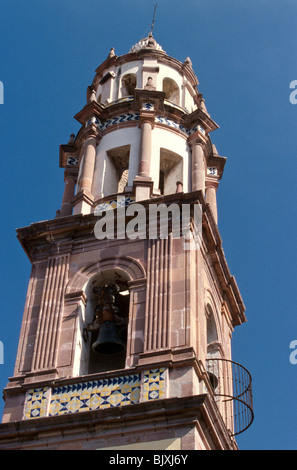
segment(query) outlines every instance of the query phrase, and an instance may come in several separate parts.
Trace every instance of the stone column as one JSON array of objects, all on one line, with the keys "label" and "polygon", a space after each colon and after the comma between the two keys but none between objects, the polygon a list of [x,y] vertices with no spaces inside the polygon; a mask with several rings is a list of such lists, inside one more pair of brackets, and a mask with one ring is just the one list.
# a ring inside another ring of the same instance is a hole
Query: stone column
[{"label": "stone column", "polygon": [[85,130],[83,154],[82,160],[80,163],[80,175],[78,183],[78,190],[73,202],[74,210],[74,215],[81,213],[82,214],[86,214],[91,213],[95,196],[92,193],[92,188],[94,173],[98,141],[101,137],[100,131],[96,127],[95,125],[91,125]]},{"label": "stone column", "polygon": [[151,195],[153,186],[153,182],[150,176],[151,159],[152,139],[152,131],[154,124],[155,115],[154,111],[144,111],[140,113],[140,122],[139,126],[141,129],[141,137],[140,142],[139,153],[138,174],[134,180],[134,185],[135,197],[136,201],[149,199]]},{"label": "stone column", "polygon": [[153,123],[149,120],[145,120],[142,124],[142,131],[140,147],[139,162],[138,175],[144,177],[150,177],[151,153],[151,149],[152,129]]},{"label": "stone column", "polygon": [[92,192],[92,186],[94,170],[95,165],[96,149],[96,136],[91,136],[86,139],[85,146],[86,150],[84,155],[82,165],[82,169],[80,181],[80,190],[85,191]]},{"label": "stone column", "polygon": [[192,146],[192,191],[201,191],[205,194],[205,163],[204,146],[204,142],[198,138],[194,140],[189,144]]},{"label": "stone column", "polygon": [[218,183],[211,183],[207,185],[206,190],[206,202],[210,204],[211,209],[216,223],[218,223],[218,219],[217,202],[216,193],[218,185]]},{"label": "stone column", "polygon": [[67,216],[72,214],[72,204],[74,196],[76,180],[76,175],[72,175],[68,174],[65,171],[65,179],[64,177],[65,184],[64,193],[61,208],[61,216]]}]

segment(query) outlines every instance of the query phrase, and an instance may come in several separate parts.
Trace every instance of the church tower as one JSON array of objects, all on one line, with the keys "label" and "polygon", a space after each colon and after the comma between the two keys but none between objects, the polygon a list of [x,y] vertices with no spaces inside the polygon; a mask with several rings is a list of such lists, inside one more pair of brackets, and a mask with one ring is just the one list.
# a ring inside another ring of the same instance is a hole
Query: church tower
[{"label": "church tower", "polygon": [[235,280],[228,268],[218,227],[217,192],[227,158],[219,155],[209,136],[218,127],[209,114],[189,57],[183,63],[166,54],[151,33],[122,56],[117,56],[114,49],[97,69],[92,83],[87,89],[87,103],[75,117],[81,126],[77,135],[71,135],[67,144],[60,146],[60,167],[64,169],[65,187],[60,209],[52,220],[42,221],[17,230],[17,236],[32,265],[14,372],[4,391],[5,407],[0,432],[0,449],[66,449],[237,450],[236,436],[250,426],[253,416],[250,374],[244,367],[232,361],[231,340],[234,328],[246,321],[244,304]]}]

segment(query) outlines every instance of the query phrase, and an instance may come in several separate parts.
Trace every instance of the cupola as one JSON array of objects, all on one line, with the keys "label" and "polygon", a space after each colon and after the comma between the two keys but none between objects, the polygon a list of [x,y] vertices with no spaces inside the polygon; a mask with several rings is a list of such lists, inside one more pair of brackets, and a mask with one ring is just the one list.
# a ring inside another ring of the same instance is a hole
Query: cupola
[{"label": "cupola", "polygon": [[216,196],[218,182],[222,177],[225,161],[225,157],[220,157],[211,142],[210,133],[219,127],[211,118],[206,108],[204,99],[198,88],[199,82],[193,70],[189,56],[182,62],[168,55],[150,32],[147,37],[136,43],[127,54],[118,57],[113,47],[106,59],[96,70],[96,74],[91,85],[87,88],[87,104],[75,117],[82,126],[75,138],[71,137],[67,145],[62,145],[60,153],[60,166],[65,168],[65,192],[60,215],[92,213],[101,208],[114,203],[119,195],[123,195],[128,202],[145,200],[179,192],[187,193],[201,190],[211,206],[215,218],[217,221]]}]

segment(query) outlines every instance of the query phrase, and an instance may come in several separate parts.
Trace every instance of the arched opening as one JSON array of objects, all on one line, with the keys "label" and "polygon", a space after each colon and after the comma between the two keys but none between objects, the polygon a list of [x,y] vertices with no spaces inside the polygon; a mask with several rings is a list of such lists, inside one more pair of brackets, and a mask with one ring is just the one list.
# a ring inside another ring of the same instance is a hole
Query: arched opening
[{"label": "arched opening", "polygon": [[207,341],[208,347],[212,343],[216,341],[218,341],[218,337],[217,330],[213,313],[212,314],[212,310],[210,306],[208,306],[208,312],[209,312],[207,316]]},{"label": "arched opening", "polygon": [[207,303],[206,310],[206,318],[207,340],[207,354],[206,356],[208,373],[211,384],[214,391],[217,389],[218,385],[219,370],[217,368],[217,364],[213,360],[217,358],[221,357],[220,350],[220,345],[218,339],[218,334],[214,314],[211,306]]},{"label": "arched opening", "polygon": [[181,156],[173,152],[166,149],[160,149],[160,164],[159,187],[160,193],[164,195],[175,194],[177,185],[176,187],[178,181],[183,181],[183,160]]},{"label": "arched opening", "polygon": [[137,85],[137,79],[136,74],[130,73],[123,76],[121,82],[121,95],[123,96],[127,96],[134,95],[134,91]]},{"label": "arched opening", "polygon": [[128,276],[123,272],[118,270],[110,269],[96,274],[88,283],[86,287],[87,302],[86,309],[86,319],[87,323],[85,331],[85,338],[88,357],[87,374],[121,369],[125,368],[128,324],[130,295],[128,284]]},{"label": "arched opening", "polygon": [[180,91],[179,87],[175,81],[172,79],[167,77],[163,79],[163,92],[165,92],[165,99],[174,103],[175,104],[179,105],[180,101]]},{"label": "arched opening", "polygon": [[[69,335],[68,321],[66,321],[65,330],[61,334],[61,345],[69,351],[68,359],[71,364],[71,376],[76,377],[109,370],[113,371],[127,367],[132,364],[136,364],[139,353],[143,352],[144,344],[143,336],[145,317],[145,304],[143,300],[146,295],[146,271],[140,262],[129,256],[111,256],[104,258],[102,251],[97,260],[92,263],[81,267],[68,282],[65,294],[65,301],[64,306],[66,318],[73,316],[73,325],[69,328],[75,328],[74,336]],[[127,340],[127,348],[121,357],[114,357],[108,363],[104,363],[105,358],[93,357],[94,361],[91,361],[92,333],[88,329],[88,325],[94,322],[98,296],[94,288],[115,283],[121,288],[117,298],[117,304],[124,315],[127,323],[123,332]],[[133,323],[135,331],[130,331]],[[135,323],[137,317],[137,327]]]}]

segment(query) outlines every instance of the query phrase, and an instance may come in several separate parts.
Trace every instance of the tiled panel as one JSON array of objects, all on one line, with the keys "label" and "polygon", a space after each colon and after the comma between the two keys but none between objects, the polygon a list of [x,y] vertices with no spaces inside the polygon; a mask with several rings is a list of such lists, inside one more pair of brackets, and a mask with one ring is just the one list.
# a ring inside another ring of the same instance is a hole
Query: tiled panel
[{"label": "tiled panel", "polygon": [[139,403],[141,401],[155,400],[165,397],[165,380],[166,368],[159,368],[146,371],[142,373],[99,380],[89,381],[50,388],[38,388],[30,390],[27,393],[24,416],[27,419],[49,416],[56,416],[71,413],[95,410],[127,405]]},{"label": "tiled panel", "polygon": [[94,213],[94,215],[98,215],[100,216],[103,211],[111,210],[128,206],[132,203],[135,202],[135,198],[131,196],[132,197],[121,197],[121,196],[116,199],[113,199],[109,201],[107,201],[96,206]]},{"label": "tiled panel", "polygon": [[52,416],[75,412],[80,412],[126,405],[139,402],[141,381],[140,374],[86,382],[64,386],[53,388],[50,406],[49,415]]},{"label": "tiled panel", "polygon": [[159,368],[157,369],[153,369],[145,372],[143,380],[143,401],[153,400],[157,399],[164,398],[165,394],[165,376],[166,368]]},{"label": "tiled panel", "polygon": [[47,416],[48,408],[48,402],[50,390],[47,386],[44,388],[38,388],[29,390],[27,393],[24,416],[28,419]]},{"label": "tiled panel", "polygon": [[[120,115],[110,119],[103,123],[99,119],[94,116],[87,121],[86,126],[87,126],[93,123],[99,127],[103,131],[112,126],[128,122],[139,121],[140,116],[139,113],[131,112],[133,113],[128,113]],[[189,136],[198,130],[198,128],[201,133],[205,134],[205,130],[199,125],[194,127],[195,128],[188,129],[176,122],[165,117],[161,115],[155,117],[155,122],[165,125],[178,130],[185,134]],[[148,106],[148,104],[143,105]],[[145,109],[150,109],[149,107]]]}]

